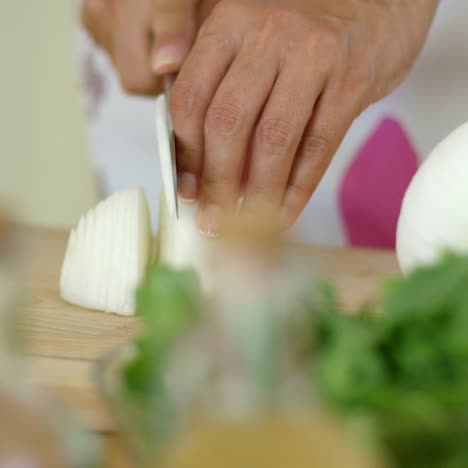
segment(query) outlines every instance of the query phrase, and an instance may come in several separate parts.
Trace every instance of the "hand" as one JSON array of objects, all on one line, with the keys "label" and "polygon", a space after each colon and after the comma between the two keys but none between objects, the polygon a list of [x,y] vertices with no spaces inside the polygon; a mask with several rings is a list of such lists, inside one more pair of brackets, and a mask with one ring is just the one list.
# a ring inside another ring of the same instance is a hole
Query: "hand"
[{"label": "hand", "polygon": [[123,88],[129,93],[155,95],[161,90],[160,76],[165,73],[178,71],[191,47],[197,30],[197,7],[200,0],[84,0],[82,12],[82,22],[94,38],[95,42],[107,51],[117,71]]},{"label": "hand", "polygon": [[290,226],[302,211],[322,177],[351,123],[365,108],[395,88],[407,74],[423,44],[438,2],[434,0],[391,1],[295,0],[221,0],[204,24],[174,86],[171,103],[178,148],[179,192],[183,197],[200,199],[199,225],[206,235],[219,235],[226,214],[236,208],[240,195],[244,195],[242,209],[249,213],[280,213],[285,227]]}]

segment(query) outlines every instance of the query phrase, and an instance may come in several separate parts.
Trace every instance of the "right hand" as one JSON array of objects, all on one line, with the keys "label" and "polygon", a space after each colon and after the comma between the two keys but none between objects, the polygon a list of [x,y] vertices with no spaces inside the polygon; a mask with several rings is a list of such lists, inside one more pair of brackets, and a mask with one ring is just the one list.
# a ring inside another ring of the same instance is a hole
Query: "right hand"
[{"label": "right hand", "polygon": [[131,94],[150,95],[157,95],[162,89],[161,76],[166,73],[177,72],[191,49],[198,28],[197,19],[197,9],[201,0],[83,0],[82,22],[97,44],[107,52],[115,67],[124,90]]},{"label": "right hand", "polygon": [[366,108],[389,93],[405,79],[424,43],[439,0],[386,1],[300,0],[221,0],[205,22],[173,88],[171,103],[174,128],[178,144],[179,193],[184,197],[199,200],[199,227],[204,234],[216,236],[222,232],[225,216],[237,211],[242,196],[241,210],[250,215],[279,214],[284,227],[290,227],[302,212],[320,181],[354,119]]}]

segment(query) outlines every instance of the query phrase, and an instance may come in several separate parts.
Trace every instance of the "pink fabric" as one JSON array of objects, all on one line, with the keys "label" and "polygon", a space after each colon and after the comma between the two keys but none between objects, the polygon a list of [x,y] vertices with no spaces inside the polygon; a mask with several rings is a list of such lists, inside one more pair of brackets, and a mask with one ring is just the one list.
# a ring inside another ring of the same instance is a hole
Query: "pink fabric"
[{"label": "pink fabric", "polygon": [[408,136],[399,122],[391,118],[386,118],[380,123],[375,131],[368,140],[353,158],[343,177],[339,190],[339,203],[347,237],[349,242],[352,246],[394,249],[397,223],[403,197],[408,186],[418,167],[418,156]]}]

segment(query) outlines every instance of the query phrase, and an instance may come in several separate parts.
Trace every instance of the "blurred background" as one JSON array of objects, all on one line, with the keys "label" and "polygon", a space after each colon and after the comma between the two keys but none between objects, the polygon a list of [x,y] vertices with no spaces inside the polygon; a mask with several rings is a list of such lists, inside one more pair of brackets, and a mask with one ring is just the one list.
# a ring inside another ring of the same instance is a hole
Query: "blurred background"
[{"label": "blurred background", "polygon": [[[23,427],[30,426],[31,434],[26,434],[36,451],[37,434],[51,433],[49,442],[54,446],[69,445],[68,439],[75,439],[76,421],[63,423],[61,409],[40,394],[33,384],[18,377],[19,358],[7,348],[10,328],[21,314],[13,275],[18,259],[9,257],[14,252],[4,231],[9,232],[2,224],[2,206],[21,224],[57,229],[73,226],[82,214],[99,200],[116,191],[136,186],[143,186],[150,203],[153,227],[157,228],[158,210],[161,185],[154,129],[154,99],[127,96],[122,90],[106,54],[97,49],[79,23],[80,2],[76,0],[4,0],[0,5],[0,51],[2,59],[0,81],[0,403],[3,418],[20,396],[25,416],[47,422],[42,428],[28,424],[28,419],[20,420],[16,433],[10,425],[0,428],[0,466],[2,450],[24,438]],[[468,1],[450,0],[441,4],[426,46],[408,80],[391,95],[364,112],[351,128],[321,185],[290,234],[292,239],[308,243],[393,248],[396,222],[404,191],[416,168],[440,140],[468,118],[468,29],[465,24],[468,13]],[[96,467],[99,450],[87,439],[83,439],[88,450],[72,447],[70,460],[79,453],[84,462],[72,466]],[[41,287],[57,273],[61,258],[51,259],[46,251],[37,261],[46,278]],[[9,466],[39,466],[24,458],[14,460]],[[55,465],[45,462],[42,466],[65,466],[62,461],[65,454],[52,452],[56,458]],[[369,225],[376,230],[372,237],[362,231]],[[46,330],[52,320],[47,316],[41,327]],[[357,222],[359,213],[365,213],[364,224]],[[56,418],[50,418],[51,407],[58,412]],[[47,301],[43,307],[45,311],[54,310]],[[341,454],[340,450],[328,450],[333,454]],[[269,444],[281,450],[281,444]],[[96,341],[100,335],[89,334]]]},{"label": "blurred background", "polygon": [[[67,226],[76,222],[79,216],[98,199],[118,190],[139,185],[143,186],[150,201],[154,228],[157,223],[158,199],[161,186],[154,134],[153,100],[124,95],[107,57],[97,49],[79,24],[79,2],[75,0],[2,1],[0,16],[2,59],[0,125],[0,198],[14,207],[14,213],[22,222],[48,226]],[[393,211],[398,212],[404,187],[395,187],[390,182],[394,167],[408,167],[407,181],[414,171],[414,157],[421,161],[441,138],[467,119],[468,95],[466,80],[468,73],[468,30],[464,22],[468,14],[468,3],[464,0],[442,2],[427,44],[409,79],[390,96],[366,111],[355,123],[342,145],[328,173],[291,234],[294,239],[323,244],[362,244],[368,241],[359,238],[359,229],[348,222],[347,207],[339,202],[343,191],[351,191],[351,211],[365,210],[368,199],[391,197],[386,206],[395,204]],[[373,223],[382,223],[389,234],[370,243],[380,247],[392,247],[395,215],[381,219],[377,216]],[[382,159],[377,168],[347,172],[360,157],[368,157],[369,150]],[[395,146],[379,149],[379,132],[391,132]]]},{"label": "blurred background", "polygon": [[1,2],[0,21],[2,57],[0,123],[1,127],[0,150],[1,165],[0,176],[0,200],[9,204],[16,217],[22,222],[50,226],[63,226],[75,223],[79,216],[97,199],[97,186],[92,160],[86,121],[81,104],[82,89],[77,52],[77,2],[48,0],[40,1]]}]

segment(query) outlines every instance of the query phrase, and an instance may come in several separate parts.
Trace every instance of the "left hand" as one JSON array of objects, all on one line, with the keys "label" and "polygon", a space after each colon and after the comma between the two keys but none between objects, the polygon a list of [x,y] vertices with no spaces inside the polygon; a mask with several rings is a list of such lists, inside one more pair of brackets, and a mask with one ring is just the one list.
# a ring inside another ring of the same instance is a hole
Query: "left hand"
[{"label": "left hand", "polygon": [[115,67],[123,89],[132,94],[154,95],[162,91],[161,75],[179,70],[193,43],[197,29],[197,11],[199,0],[83,0],[82,22],[97,44],[107,52]]}]

